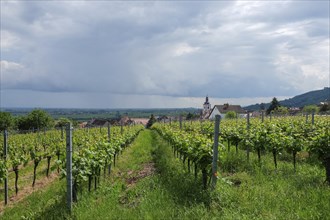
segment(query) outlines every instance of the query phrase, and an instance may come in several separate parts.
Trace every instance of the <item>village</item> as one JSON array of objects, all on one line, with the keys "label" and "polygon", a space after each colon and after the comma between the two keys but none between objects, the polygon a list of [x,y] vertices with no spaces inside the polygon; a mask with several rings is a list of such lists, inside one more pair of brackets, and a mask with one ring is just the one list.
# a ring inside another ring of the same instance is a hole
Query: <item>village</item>
[{"label": "village", "polygon": [[[171,121],[176,121],[180,120],[180,116],[184,120],[201,120],[199,121],[208,120],[214,120],[216,115],[220,115],[222,119],[227,118],[246,118],[249,113],[249,117],[261,117],[263,113],[266,116],[266,110],[264,106],[260,110],[250,111],[245,109],[240,105],[225,103],[221,105],[217,104],[212,107],[208,96],[207,95],[201,109],[196,109],[194,113],[189,113],[182,115],[182,114],[174,116],[164,115],[154,115],[156,121],[161,122],[167,123]],[[109,125],[107,124],[114,125],[124,125],[122,126],[141,124],[145,126],[148,122],[150,118],[146,118],[130,117],[127,113],[124,115],[119,117],[107,119],[108,118],[94,118],[88,121],[82,122],[79,125],[80,128],[105,127]],[[274,116],[279,115],[296,115],[303,114],[303,108],[295,107],[281,107],[281,111],[273,111]],[[328,106],[328,102],[321,102],[318,106],[320,109],[323,106]]]}]

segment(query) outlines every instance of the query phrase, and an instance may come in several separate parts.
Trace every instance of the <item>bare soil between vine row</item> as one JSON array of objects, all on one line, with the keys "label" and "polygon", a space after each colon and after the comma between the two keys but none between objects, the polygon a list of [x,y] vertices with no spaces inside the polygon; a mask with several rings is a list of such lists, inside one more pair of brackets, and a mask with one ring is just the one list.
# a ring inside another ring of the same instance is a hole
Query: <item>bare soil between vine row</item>
[{"label": "bare soil between vine row", "polygon": [[[31,185],[23,187],[24,188],[19,188],[18,193],[17,195],[12,195],[14,196],[9,197],[7,207],[12,207],[18,202],[22,200],[26,197],[34,192],[41,190],[45,188],[53,182],[58,179],[59,174],[55,172],[49,175],[49,177],[45,177],[41,179],[37,179],[34,187],[31,186]],[[0,215],[1,215],[5,207],[4,202],[5,201],[1,201],[0,204]],[[3,188],[0,190],[4,190]]]},{"label": "bare soil between vine row", "polygon": [[128,187],[132,187],[133,186],[141,179],[146,178],[144,177],[150,176],[154,174],[156,169],[155,166],[156,165],[152,162],[145,164],[144,165],[143,169],[135,173],[132,171],[127,171],[128,179],[126,179],[126,183],[128,184]]}]

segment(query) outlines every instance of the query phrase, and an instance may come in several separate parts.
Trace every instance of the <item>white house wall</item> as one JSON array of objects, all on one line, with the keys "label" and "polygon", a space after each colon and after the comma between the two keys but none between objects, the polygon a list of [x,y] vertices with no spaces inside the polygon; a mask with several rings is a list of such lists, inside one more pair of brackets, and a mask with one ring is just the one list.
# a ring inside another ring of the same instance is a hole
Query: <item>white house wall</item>
[{"label": "white house wall", "polygon": [[216,115],[220,115],[222,119],[224,116],[224,114],[221,114],[217,108],[214,108],[209,118],[210,119],[212,120],[216,118],[215,117]]},{"label": "white house wall", "polygon": [[[224,114],[220,113],[218,109],[216,107],[212,112],[209,118],[210,120],[214,120],[216,115],[220,115],[222,120],[223,119],[224,119],[226,114]],[[247,114],[238,114],[238,117],[241,118],[246,118],[247,116]]]}]

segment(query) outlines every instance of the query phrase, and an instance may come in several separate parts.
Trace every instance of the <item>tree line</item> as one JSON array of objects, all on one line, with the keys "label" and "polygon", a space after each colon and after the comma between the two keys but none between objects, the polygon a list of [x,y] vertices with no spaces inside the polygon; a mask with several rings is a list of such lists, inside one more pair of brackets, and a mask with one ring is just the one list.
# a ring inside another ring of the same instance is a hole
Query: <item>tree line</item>
[{"label": "tree line", "polygon": [[59,118],[58,120],[54,120],[46,111],[39,109],[35,109],[26,115],[22,116],[12,116],[12,114],[8,112],[0,112],[0,129],[1,131],[10,129],[24,131],[31,130],[35,131],[47,129],[58,128],[64,126],[69,122],[71,122],[77,125],[77,122],[75,122],[66,118]]},{"label": "tree line", "polygon": [[[268,115],[272,113],[280,115],[285,115],[289,113],[289,111],[287,107],[283,106],[282,107],[279,101],[278,101],[276,97],[275,96],[272,100],[270,105],[266,111],[267,116]],[[327,103],[323,105],[319,107],[320,106],[314,105],[306,105],[302,110],[303,113],[307,113],[309,114],[314,113],[329,112],[330,108],[330,107]],[[264,105],[262,105],[261,108],[261,110],[265,110]]]}]

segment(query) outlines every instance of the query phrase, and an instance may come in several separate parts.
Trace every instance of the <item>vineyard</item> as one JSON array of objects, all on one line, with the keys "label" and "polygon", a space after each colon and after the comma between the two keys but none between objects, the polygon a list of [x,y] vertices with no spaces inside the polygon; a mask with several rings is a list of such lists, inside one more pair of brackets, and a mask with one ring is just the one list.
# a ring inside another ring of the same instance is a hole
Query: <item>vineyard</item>
[{"label": "vineyard", "polygon": [[[267,153],[272,154],[273,158],[274,168],[276,170],[278,166],[278,155],[287,154],[292,155],[292,169],[296,172],[296,165],[297,155],[305,154],[314,155],[323,163],[326,171],[326,180],[330,185],[330,140],[329,129],[330,121],[328,117],[318,117],[315,123],[306,123],[304,117],[288,117],[282,118],[270,119],[261,123],[260,119],[256,118],[249,120],[242,119],[238,120],[224,120],[221,124],[220,138],[219,142],[221,147],[220,164],[223,157],[231,151],[231,146],[235,147],[236,154],[240,150],[246,151],[246,161],[250,161],[250,153],[256,152],[258,159],[257,163],[261,166],[262,155]],[[187,160],[187,166],[189,173],[193,163],[194,167],[196,177],[198,169],[202,171],[204,187],[206,187],[207,177],[211,175],[211,166],[213,154],[213,145],[214,125],[210,120],[205,122],[196,122],[183,124],[177,123],[169,125],[159,124],[154,127],[162,137],[168,141],[173,148],[173,152],[185,163]],[[225,142],[228,149],[225,149]]]},{"label": "vineyard", "polygon": [[[63,177],[66,175],[66,146],[65,131],[61,130],[24,134],[15,134],[11,135],[6,133],[0,143],[6,143],[7,147],[6,159],[0,161],[0,183],[4,182],[7,176],[12,177],[8,183],[12,183],[14,179],[14,187],[10,187],[9,197],[13,196],[13,194],[17,195],[19,191],[19,184],[21,177],[23,186],[27,184],[26,180],[30,177],[26,176],[20,177],[20,170],[24,174],[27,169],[32,166],[33,170],[30,186],[34,187],[37,179],[37,171],[41,163],[46,165],[44,174],[49,177],[51,170]],[[141,130],[143,126],[131,126],[124,129],[118,126],[111,129],[111,133],[104,128],[80,129],[74,131],[72,143],[74,147],[72,158],[72,176],[74,180],[73,185],[73,199],[77,202],[77,192],[85,182],[88,182],[88,190],[91,191],[92,182],[94,179],[94,189],[100,183],[101,169],[104,175],[110,175],[111,169],[111,164],[115,165],[116,159],[123,150],[131,143]],[[3,190],[0,195],[3,199]],[[5,156],[1,155],[2,159]],[[14,178],[11,174],[14,173]]]},{"label": "vineyard", "polygon": [[[78,196],[84,191],[93,194],[99,191],[113,189],[112,193],[118,193],[108,198],[105,192],[97,197],[116,204],[116,197],[135,189],[127,188],[126,184],[137,184],[136,190],[141,190],[128,195],[138,198],[140,203],[148,201],[148,212],[152,212],[154,217],[163,218],[153,205],[158,203],[165,207],[172,203],[164,198],[164,203],[150,199],[140,199],[141,195],[148,196],[147,189],[161,198],[169,190],[173,191],[174,201],[179,200],[185,210],[192,204],[197,204],[196,212],[204,213],[204,207],[218,207],[206,215],[225,215],[233,217],[254,216],[276,218],[275,207],[283,208],[280,204],[273,204],[274,195],[289,207],[297,205],[300,211],[300,202],[305,201],[301,194],[313,193],[313,201],[324,201],[321,208],[313,211],[318,214],[316,219],[321,218],[330,205],[329,201],[324,199],[330,193],[328,185],[330,181],[330,152],[329,117],[315,116],[312,121],[302,117],[287,117],[239,119],[221,120],[219,132],[215,132],[215,121],[174,121],[167,123],[155,123],[149,131],[140,126],[111,127],[111,131],[106,128],[81,129],[73,130],[72,141],[73,151],[72,155],[73,201],[77,204],[72,211],[76,217],[85,212],[80,206],[86,208],[86,201],[92,202],[89,197]],[[8,150],[5,160],[0,160],[0,181],[2,185],[8,176],[9,197],[12,198],[28,185],[33,188],[40,179],[54,175],[63,180],[67,174],[66,163],[66,135],[64,130],[53,130],[53,131],[25,134],[9,134],[1,138],[1,143],[7,142]],[[262,206],[257,200],[254,204],[253,199],[259,198],[261,192],[267,197],[270,186],[277,194],[271,194],[268,201],[274,208],[274,215],[269,215],[273,208],[262,207],[257,213],[245,210],[249,205]],[[147,166],[142,162],[136,176],[130,177],[134,172],[125,168],[135,169],[134,161],[151,154],[153,158],[146,159]],[[213,149],[215,136],[218,136],[219,153],[217,158],[218,171],[213,173],[214,153]],[[119,204],[110,208],[114,217],[122,209],[120,204],[126,204],[131,199],[119,200]],[[284,197],[289,192],[296,194],[301,200],[296,204]],[[142,153],[130,153],[126,148],[133,143],[136,151],[145,151]],[[183,213],[172,216],[187,218],[187,213],[179,208],[178,203],[174,204]],[[215,189],[209,186],[214,176],[219,182]],[[149,175],[154,176],[141,181],[141,189],[135,181]],[[296,217],[312,216],[309,212],[302,211]],[[231,206],[243,208],[234,215]],[[117,185],[116,181],[126,172],[124,180]],[[284,194],[275,189],[281,186],[290,187],[281,189]],[[0,190],[0,196],[4,199],[4,190]],[[134,214],[141,218],[141,210]],[[156,168],[150,167],[150,159]],[[253,185],[257,191],[249,191]],[[147,138],[147,142],[142,142],[141,138]],[[127,159],[126,154],[131,155],[132,159]],[[108,185],[108,179],[112,181],[111,186]],[[123,155],[125,159],[121,160],[119,155]],[[294,217],[291,212],[287,217]],[[154,169],[155,174],[149,174]],[[101,179],[105,180],[103,187]],[[310,199],[306,198],[306,205]]]}]

